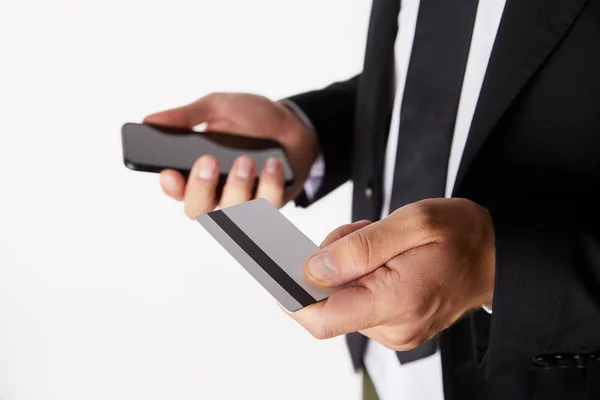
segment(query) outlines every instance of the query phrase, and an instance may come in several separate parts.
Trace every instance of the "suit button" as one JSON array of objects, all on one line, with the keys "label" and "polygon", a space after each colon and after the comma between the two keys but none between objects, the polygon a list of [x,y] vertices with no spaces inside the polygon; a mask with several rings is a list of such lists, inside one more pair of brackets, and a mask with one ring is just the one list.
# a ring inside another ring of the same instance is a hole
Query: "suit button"
[{"label": "suit button", "polygon": [[533,357],[533,364],[538,367],[541,368],[549,368],[553,365],[552,364],[551,356],[537,356]]},{"label": "suit button", "polygon": [[369,185],[365,190],[365,197],[367,200],[371,200],[373,196],[373,191],[371,187]]},{"label": "suit button", "polygon": [[590,358],[588,355],[584,354],[575,354],[572,359],[573,361],[573,365],[578,368],[586,368],[589,363]]},{"label": "suit button", "polygon": [[554,357],[554,364],[559,367],[562,368],[566,368],[571,366],[572,364],[572,360],[570,356],[566,355],[559,354],[555,354]]}]

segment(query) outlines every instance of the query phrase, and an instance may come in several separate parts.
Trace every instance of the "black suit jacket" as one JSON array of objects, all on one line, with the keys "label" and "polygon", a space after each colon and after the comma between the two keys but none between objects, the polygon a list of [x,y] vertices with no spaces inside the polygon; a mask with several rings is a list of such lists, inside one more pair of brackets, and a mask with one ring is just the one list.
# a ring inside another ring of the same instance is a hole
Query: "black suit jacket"
[{"label": "black suit jacket", "polygon": [[[497,253],[495,291],[492,317],[482,311],[475,312],[440,334],[446,399],[581,399],[600,398],[600,186],[600,0],[507,0],[453,193],[455,197],[467,198],[489,209],[494,221]],[[347,181],[353,180],[353,219],[379,219],[382,203],[382,174],[386,139],[391,118],[393,54],[399,0],[374,0],[363,72],[355,78],[291,98],[307,113],[317,129],[326,164],[326,173],[317,200]],[[348,336],[355,367],[361,367],[364,337]],[[299,198],[298,204],[306,206],[306,198]]]}]

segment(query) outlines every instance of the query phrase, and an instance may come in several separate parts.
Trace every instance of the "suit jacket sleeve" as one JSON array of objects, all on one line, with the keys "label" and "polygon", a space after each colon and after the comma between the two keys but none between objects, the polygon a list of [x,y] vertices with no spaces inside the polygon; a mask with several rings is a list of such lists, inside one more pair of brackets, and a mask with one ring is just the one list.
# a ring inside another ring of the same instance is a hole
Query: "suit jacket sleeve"
[{"label": "suit jacket sleeve", "polygon": [[352,162],[354,125],[355,119],[355,105],[358,75],[349,80],[333,84],[323,89],[294,96],[288,99],[296,104],[306,115],[312,123],[319,138],[320,149],[324,158],[325,170],[322,183],[314,197],[309,201],[304,192],[296,200],[297,205],[304,207],[326,195],[350,179]]},{"label": "suit jacket sleeve", "polygon": [[496,239],[496,275],[486,372],[488,377],[519,369],[535,366],[542,367],[576,366],[598,361],[600,347],[600,218],[595,217],[596,213],[586,213],[584,208],[565,206],[566,211],[554,210],[541,210],[538,204],[530,210],[517,210],[513,207],[502,210],[490,210],[493,219]]}]

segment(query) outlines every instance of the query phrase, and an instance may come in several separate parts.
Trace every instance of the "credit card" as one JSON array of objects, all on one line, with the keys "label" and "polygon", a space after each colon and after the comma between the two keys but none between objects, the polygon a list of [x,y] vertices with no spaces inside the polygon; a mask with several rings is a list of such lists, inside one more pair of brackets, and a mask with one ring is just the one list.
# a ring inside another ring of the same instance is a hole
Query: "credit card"
[{"label": "credit card", "polygon": [[215,238],[218,243],[228,251],[247,272],[267,290],[284,309],[293,312],[322,300],[341,288],[321,288],[311,284],[304,276],[303,265],[307,259],[318,251],[319,247],[307,237],[270,203],[264,199],[258,199],[198,216],[196,220]]}]

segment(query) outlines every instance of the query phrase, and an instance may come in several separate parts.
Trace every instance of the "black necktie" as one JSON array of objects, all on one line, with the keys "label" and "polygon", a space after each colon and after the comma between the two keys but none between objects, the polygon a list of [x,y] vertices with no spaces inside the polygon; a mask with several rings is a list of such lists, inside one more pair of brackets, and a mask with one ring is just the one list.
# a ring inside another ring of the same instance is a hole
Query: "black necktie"
[{"label": "black necktie", "polygon": [[[401,116],[390,209],[392,211],[407,204],[428,198],[444,197],[448,164],[458,106],[474,24],[478,0],[421,0],[418,13],[418,18],[401,109]],[[398,358],[402,364],[431,355],[436,351],[437,343],[435,338],[412,350],[405,352],[398,352]]]}]

